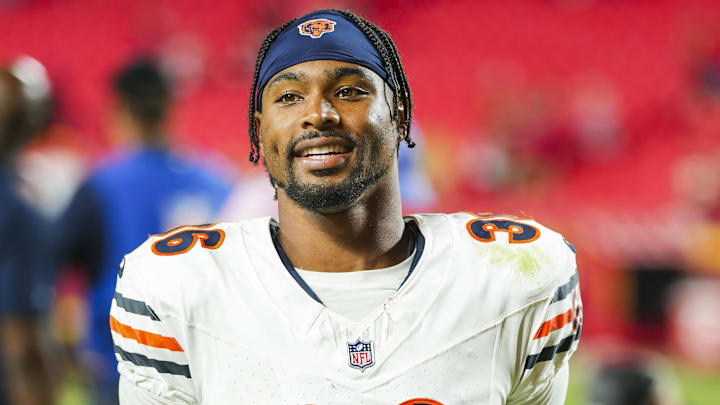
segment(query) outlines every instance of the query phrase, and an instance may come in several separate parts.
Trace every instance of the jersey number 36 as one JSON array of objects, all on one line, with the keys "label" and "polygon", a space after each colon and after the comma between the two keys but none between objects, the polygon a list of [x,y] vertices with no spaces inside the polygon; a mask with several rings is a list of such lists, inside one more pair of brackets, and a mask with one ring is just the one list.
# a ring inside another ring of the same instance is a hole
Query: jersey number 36
[{"label": "jersey number 36", "polygon": [[496,241],[496,232],[506,232],[508,235],[508,243],[528,243],[537,240],[540,235],[540,231],[535,227],[528,224],[517,221],[515,217],[506,216],[500,217],[487,214],[473,214],[476,218],[468,222],[466,226],[468,233],[475,239],[481,242],[491,242]]},{"label": "jersey number 36", "polygon": [[199,240],[202,247],[208,249],[216,249],[221,246],[225,238],[225,232],[219,229],[203,229],[203,226],[187,228],[176,232],[168,232],[169,235],[157,241],[152,244],[152,250],[155,254],[164,256],[177,255],[187,252],[192,249]]}]

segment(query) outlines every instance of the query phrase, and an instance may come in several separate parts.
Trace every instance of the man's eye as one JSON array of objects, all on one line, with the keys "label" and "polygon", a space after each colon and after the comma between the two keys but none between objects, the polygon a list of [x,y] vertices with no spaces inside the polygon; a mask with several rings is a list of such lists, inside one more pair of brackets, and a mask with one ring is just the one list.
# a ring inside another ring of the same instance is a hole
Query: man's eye
[{"label": "man's eye", "polygon": [[360,89],[351,87],[344,87],[346,88],[341,88],[337,93],[338,97],[345,98],[352,98],[360,96],[367,94],[368,93]]},{"label": "man's eye", "polygon": [[286,103],[292,103],[296,102],[300,100],[300,96],[290,93],[286,93],[282,95],[277,99],[277,102]]}]

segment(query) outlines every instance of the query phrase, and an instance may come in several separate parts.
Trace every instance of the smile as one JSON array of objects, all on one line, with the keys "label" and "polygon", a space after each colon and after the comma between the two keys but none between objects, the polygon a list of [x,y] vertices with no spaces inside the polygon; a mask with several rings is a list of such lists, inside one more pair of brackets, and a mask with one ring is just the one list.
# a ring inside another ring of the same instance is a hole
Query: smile
[{"label": "smile", "polygon": [[353,145],[345,139],[338,137],[319,137],[300,142],[295,148],[293,152],[295,157],[306,157],[332,155],[349,153],[353,149]]},{"label": "smile", "polygon": [[350,157],[350,153],[354,148],[353,144],[346,140],[340,137],[319,137],[300,142],[295,148],[293,152],[295,158],[302,168],[313,171],[328,169],[340,169],[348,164]]},{"label": "smile", "polygon": [[301,152],[301,157],[308,157],[322,155],[331,155],[347,153],[350,151],[350,148],[346,146],[336,145],[328,145],[330,146],[315,147],[307,148]]}]

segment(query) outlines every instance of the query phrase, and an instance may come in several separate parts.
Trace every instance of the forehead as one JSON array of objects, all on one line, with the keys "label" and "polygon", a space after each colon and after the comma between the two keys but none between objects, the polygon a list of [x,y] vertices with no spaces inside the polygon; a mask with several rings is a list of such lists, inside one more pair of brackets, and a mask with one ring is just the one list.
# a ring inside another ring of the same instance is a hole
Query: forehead
[{"label": "forehead", "polygon": [[286,81],[304,82],[304,83],[336,81],[348,77],[353,77],[367,81],[375,84],[382,83],[382,78],[373,71],[363,66],[354,63],[331,60],[316,60],[297,64],[287,68],[279,72],[270,79],[267,86],[267,91],[277,84]]}]

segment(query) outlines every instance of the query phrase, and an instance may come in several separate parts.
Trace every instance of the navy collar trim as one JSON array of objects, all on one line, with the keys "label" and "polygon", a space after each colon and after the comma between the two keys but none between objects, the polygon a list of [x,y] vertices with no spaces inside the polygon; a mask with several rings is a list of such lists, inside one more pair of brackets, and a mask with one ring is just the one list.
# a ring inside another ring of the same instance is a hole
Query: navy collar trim
[{"label": "navy collar trim", "polygon": [[417,224],[414,220],[411,220],[405,224],[414,235],[415,237],[415,248],[416,252],[407,275],[398,288],[398,289],[402,287],[406,282],[409,278],[415,269],[424,250],[425,244],[425,239],[419,228]]},{"label": "navy collar trim", "polygon": [[[273,220],[270,224],[270,230],[272,241],[280,259],[288,272],[303,290],[314,300],[322,305],[324,305],[318,296],[296,271],[292,263],[282,247],[278,235],[279,231],[279,227]],[[409,278],[415,269],[424,250],[425,243],[425,239],[416,222],[412,220],[405,223],[409,230],[413,233],[415,241],[415,255],[407,275],[398,288],[401,288]]]},{"label": "navy collar trim", "polygon": [[270,230],[273,243],[281,261],[292,277],[309,296],[320,304],[324,305],[316,294],[297,272],[294,267],[289,258],[282,248],[278,235],[279,227],[276,223],[272,222],[270,224]]}]

